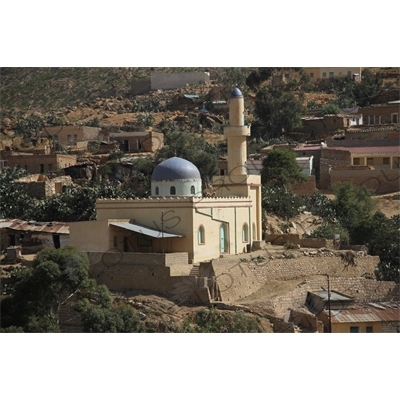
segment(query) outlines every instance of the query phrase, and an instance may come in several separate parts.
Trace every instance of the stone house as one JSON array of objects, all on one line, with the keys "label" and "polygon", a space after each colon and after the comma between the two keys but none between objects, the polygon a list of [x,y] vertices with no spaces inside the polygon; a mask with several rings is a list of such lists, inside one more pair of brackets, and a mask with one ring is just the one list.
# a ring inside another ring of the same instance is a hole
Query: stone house
[{"label": "stone house", "polygon": [[29,174],[42,174],[51,172],[55,172],[59,169],[68,167],[77,163],[77,156],[58,153],[43,154],[31,152],[27,153],[10,151],[3,151],[1,155],[2,160],[7,162],[7,166],[10,168],[17,167],[24,168]]},{"label": "stone house", "polygon": [[363,121],[364,125],[369,125],[392,124],[397,124],[400,122],[399,118],[400,108],[400,100],[398,100],[382,104],[378,104],[365,107],[360,107],[359,111],[363,116]]},{"label": "stone house", "polygon": [[338,78],[344,78],[346,77],[351,79],[360,80],[362,71],[365,68],[359,67],[304,67],[303,69],[310,79],[311,82],[315,81],[319,79]]},{"label": "stone house", "polygon": [[312,137],[319,134],[324,133],[330,133],[334,132],[338,130],[346,130],[351,127],[361,125],[363,124],[363,114],[330,114],[323,116],[319,117],[315,116],[306,116],[301,118],[302,123],[302,127],[298,129],[298,132],[310,134]]},{"label": "stone house", "polygon": [[376,194],[380,194],[399,191],[399,184],[400,146],[397,140],[368,141],[366,140],[345,140],[341,141],[327,141],[328,147],[321,147],[319,189],[329,189],[337,182],[351,181],[356,184],[374,190]]},{"label": "stone house", "polygon": [[395,139],[400,140],[400,126],[389,125],[377,126],[378,125],[371,126],[367,126],[363,125],[365,126],[356,127],[348,129],[345,135],[345,139],[364,139],[368,140],[373,139]]},{"label": "stone house", "polygon": [[63,192],[65,186],[72,185],[73,183],[71,177],[67,176],[62,176],[50,179],[43,175],[39,174],[36,174],[23,177],[13,182],[21,184],[25,187],[25,189],[30,196],[40,199],[52,196],[59,193]]},{"label": "stone house", "polygon": [[144,132],[111,132],[108,134],[108,138],[111,142],[118,141],[120,150],[126,153],[139,153],[146,152],[153,153],[160,149],[164,146],[164,134],[151,131],[146,131]]},{"label": "stone house", "polygon": [[77,126],[73,125],[71,126],[60,126],[46,127],[42,129],[41,137],[49,139],[54,146],[54,149],[57,150],[64,147],[75,147],[81,149],[86,149],[89,142],[94,141],[98,142],[99,138],[100,128],[96,127],[84,126]]},{"label": "stone house", "polygon": [[58,248],[69,243],[69,224],[64,222],[47,222],[25,221],[17,219],[5,219],[0,220],[1,244],[1,250],[3,250],[10,246],[22,246],[22,253],[25,254],[35,253],[46,247],[53,247]]}]

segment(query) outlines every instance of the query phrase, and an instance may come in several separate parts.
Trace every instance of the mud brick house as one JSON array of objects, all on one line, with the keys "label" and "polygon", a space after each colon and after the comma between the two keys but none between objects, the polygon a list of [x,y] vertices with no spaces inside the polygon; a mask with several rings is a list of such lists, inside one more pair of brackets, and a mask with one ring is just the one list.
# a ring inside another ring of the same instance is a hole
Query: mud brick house
[{"label": "mud brick house", "polygon": [[382,194],[397,191],[399,190],[400,166],[400,146],[398,140],[384,140],[380,141],[374,140],[343,140],[341,141],[327,141],[327,147],[321,147],[319,188],[324,189],[331,188],[336,182],[351,181],[358,185],[374,190],[376,194]]},{"label": "mud brick house", "polygon": [[347,131],[345,135],[345,139],[367,139],[365,140],[374,139],[395,139],[400,140],[400,124],[396,126],[394,125],[385,125],[381,126],[377,125],[373,126],[364,126],[351,128]]},{"label": "mud brick house", "polygon": [[298,132],[310,134],[312,136],[317,135],[323,133],[330,133],[334,132],[338,130],[345,130],[353,126],[363,125],[363,114],[331,114],[320,117],[312,116],[308,116],[301,118],[302,122],[302,127],[298,129]]},{"label": "mud brick house", "polygon": [[62,176],[50,179],[43,175],[39,174],[31,175],[19,179],[13,182],[18,183],[23,185],[28,193],[32,196],[40,199],[52,196],[59,193],[63,192],[65,187],[73,184],[71,177],[67,176]]},{"label": "mud brick house", "polygon": [[396,124],[400,123],[399,117],[400,111],[400,100],[395,100],[397,101],[392,101],[385,104],[379,104],[373,105],[366,107],[360,107],[359,111],[363,116],[363,121],[364,125],[370,125],[391,124]]},{"label": "mud brick house", "polygon": [[37,252],[46,247],[53,247],[58,248],[69,243],[69,224],[64,222],[47,222],[25,221],[17,219],[0,219],[1,246],[1,250],[3,250],[10,246],[22,246],[22,253],[28,254]]},{"label": "mud brick house", "polygon": [[70,155],[58,153],[52,153],[48,154],[42,153],[36,153],[32,152],[28,153],[8,151],[1,152],[1,159],[7,162],[7,166],[10,168],[17,167],[24,168],[29,174],[42,174],[44,173],[55,172],[59,169],[68,167],[77,163],[77,157],[74,155]]},{"label": "mud brick house", "polygon": [[313,67],[306,67],[302,69],[305,70],[304,71],[310,79],[311,83],[319,79],[339,78],[343,78],[345,77],[357,80],[361,80],[361,75],[363,68],[361,67],[317,67],[319,68]]},{"label": "mud brick house", "polygon": [[108,134],[108,138],[111,142],[118,141],[120,150],[121,150],[127,153],[148,152],[153,153],[160,149],[164,146],[164,134],[151,131],[146,131],[144,132],[111,132]]},{"label": "mud brick house", "polygon": [[67,147],[71,146],[82,149],[86,149],[89,142],[94,141],[98,141],[99,139],[100,128],[87,126],[56,126],[52,127],[46,127],[42,130],[41,137],[49,139],[54,145],[56,149],[62,147]]}]

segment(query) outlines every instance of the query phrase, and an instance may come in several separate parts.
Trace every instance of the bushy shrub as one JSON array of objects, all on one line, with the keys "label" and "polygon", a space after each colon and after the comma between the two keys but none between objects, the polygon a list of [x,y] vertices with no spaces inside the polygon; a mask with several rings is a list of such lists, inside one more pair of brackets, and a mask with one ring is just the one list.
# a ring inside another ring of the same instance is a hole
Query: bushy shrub
[{"label": "bushy shrub", "polygon": [[304,206],[304,200],[299,196],[293,194],[289,191],[283,188],[275,187],[265,187],[265,185],[262,189],[262,204],[264,211],[275,215],[281,218],[285,219],[289,219],[299,215],[301,206]]},{"label": "bushy shrub", "polygon": [[317,215],[323,218],[331,221],[335,221],[337,217],[335,202],[324,195],[316,192],[311,196],[303,196],[302,198],[307,211],[311,212],[313,215]]},{"label": "bushy shrub", "polygon": [[335,224],[331,223],[325,223],[309,234],[305,234],[304,237],[313,238],[322,238],[330,240],[333,240],[335,234],[340,234],[341,243],[345,244],[349,244],[349,232],[338,223]]}]

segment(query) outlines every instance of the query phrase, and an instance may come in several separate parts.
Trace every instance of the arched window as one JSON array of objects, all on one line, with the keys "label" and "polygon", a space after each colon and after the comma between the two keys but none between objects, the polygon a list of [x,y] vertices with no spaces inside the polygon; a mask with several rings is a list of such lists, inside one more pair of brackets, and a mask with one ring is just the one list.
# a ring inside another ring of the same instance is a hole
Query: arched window
[{"label": "arched window", "polygon": [[190,189],[190,192],[193,196],[195,193],[195,186],[192,185]]},{"label": "arched window", "polygon": [[246,223],[244,223],[242,229],[242,241],[244,242],[248,242],[248,238],[249,234],[248,229],[248,224]]},{"label": "arched window", "polygon": [[198,244],[205,244],[205,231],[203,226],[201,225],[198,230]]},{"label": "arched window", "polygon": [[157,185],[155,188],[155,195],[159,195],[159,188]]},{"label": "arched window", "polygon": [[176,193],[176,189],[175,186],[171,186],[170,190],[170,194],[173,195],[177,194]]}]

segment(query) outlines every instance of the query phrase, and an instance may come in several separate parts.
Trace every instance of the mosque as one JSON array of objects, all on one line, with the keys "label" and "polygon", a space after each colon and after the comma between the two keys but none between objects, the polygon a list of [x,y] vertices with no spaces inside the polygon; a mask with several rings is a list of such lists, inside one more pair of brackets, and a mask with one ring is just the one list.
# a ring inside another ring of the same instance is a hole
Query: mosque
[{"label": "mosque", "polygon": [[193,264],[233,254],[241,254],[260,247],[262,242],[261,187],[260,176],[247,174],[246,163],[247,154],[246,137],[250,135],[250,126],[244,125],[244,99],[240,90],[236,87],[231,93],[229,104],[229,124],[224,129],[228,147],[228,175],[213,177],[212,185],[215,190],[216,197],[203,197],[201,176],[196,166],[183,158],[173,157],[162,162],[153,171],[151,185],[151,197],[140,199],[98,199],[96,206],[98,220],[70,223],[70,242],[84,252],[105,253],[111,251],[140,254],[147,257],[153,254],[156,260],[158,254],[174,255],[174,253],[185,254],[189,264]]}]

